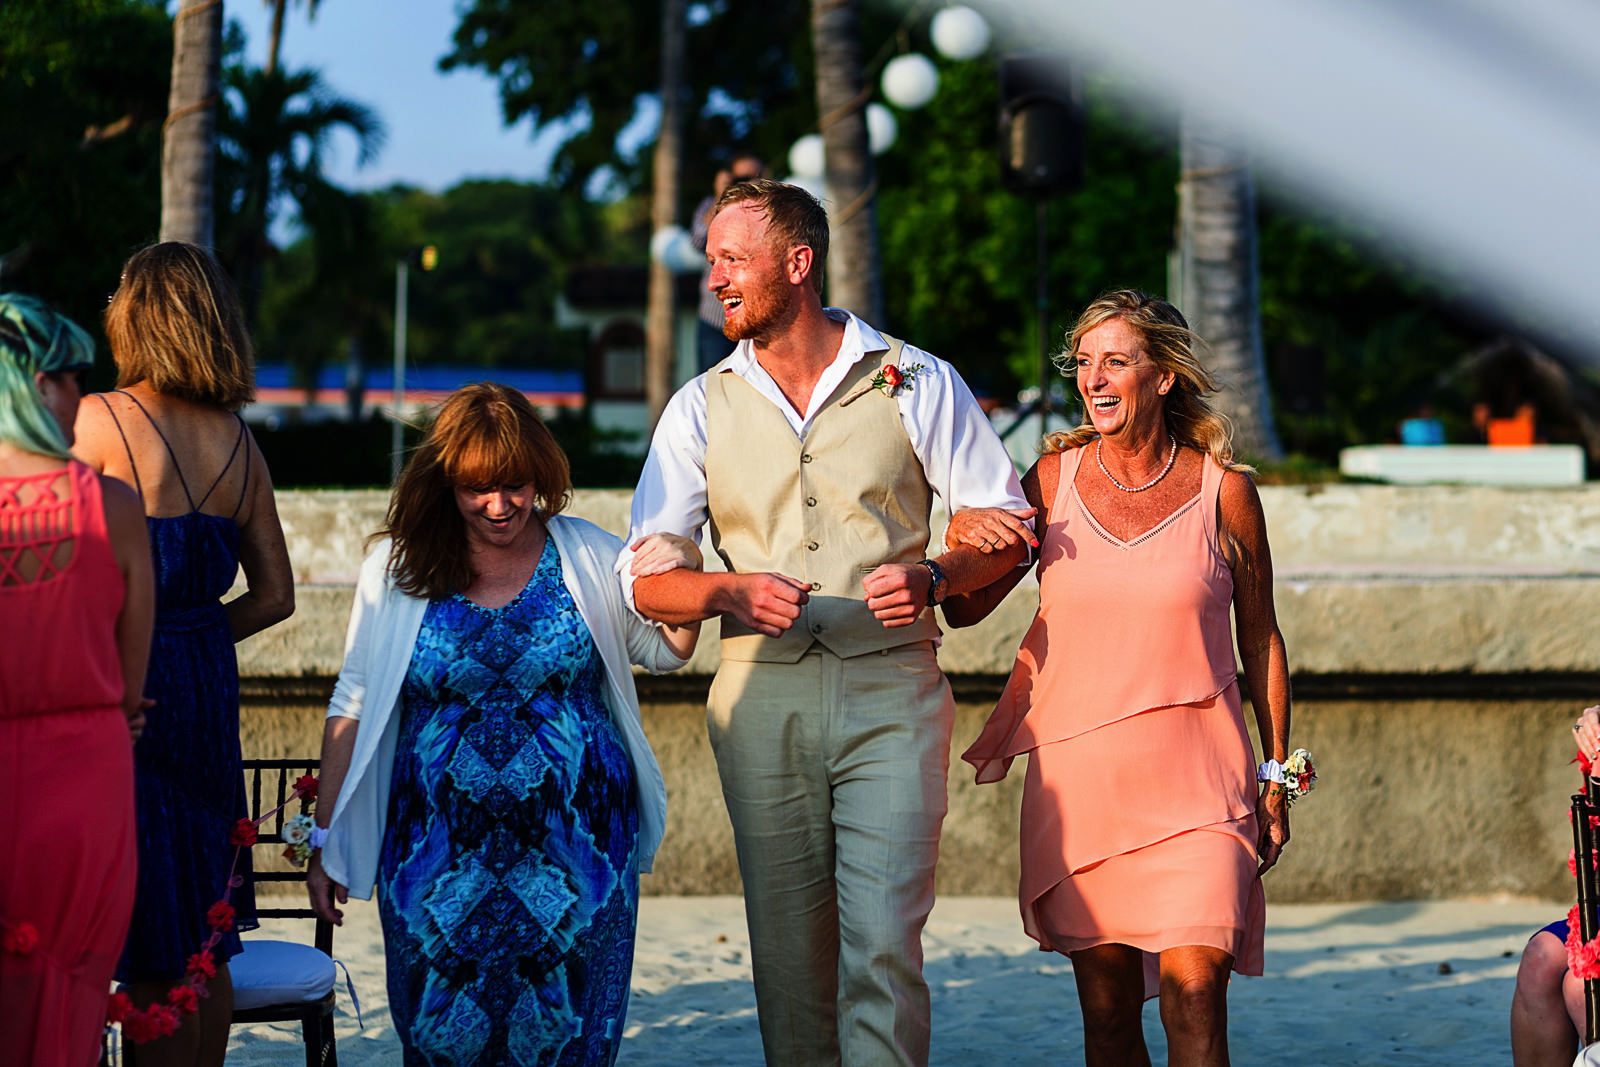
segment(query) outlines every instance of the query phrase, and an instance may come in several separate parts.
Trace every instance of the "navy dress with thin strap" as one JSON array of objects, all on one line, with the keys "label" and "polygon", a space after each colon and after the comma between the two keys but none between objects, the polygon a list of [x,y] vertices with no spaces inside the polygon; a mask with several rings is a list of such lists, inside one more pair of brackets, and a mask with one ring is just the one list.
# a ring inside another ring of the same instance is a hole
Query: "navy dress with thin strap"
[{"label": "navy dress with thin strap", "polygon": [[[228,834],[237,820],[248,815],[241,766],[238,675],[233,636],[220,599],[233,584],[239,565],[240,532],[236,518],[245,490],[229,516],[207,514],[200,510],[243,449],[248,489],[250,453],[243,420],[228,463],[198,502],[193,498],[176,457],[155,419],[130,394],[122,393],[138,406],[166,445],[191,510],[184,515],[146,518],[155,569],[157,610],[145,693],[156,702],[146,710],[147,727],[135,747],[135,788],[138,834],[138,882],[131,930],[117,976],[122,981],[180,978],[188,961],[210,934],[205,913],[223,894],[231,869],[244,879],[230,894],[237,918],[212,952],[220,964],[240,951],[238,931],[257,926],[249,849],[239,850],[238,868]],[[142,500],[142,485],[129,447],[128,458]]]}]

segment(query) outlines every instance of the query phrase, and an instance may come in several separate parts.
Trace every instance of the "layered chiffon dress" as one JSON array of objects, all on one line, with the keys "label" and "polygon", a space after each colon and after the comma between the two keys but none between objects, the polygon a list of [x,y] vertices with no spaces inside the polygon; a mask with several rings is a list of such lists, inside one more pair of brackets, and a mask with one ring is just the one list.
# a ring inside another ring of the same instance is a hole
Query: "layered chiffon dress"
[{"label": "layered chiffon dress", "polygon": [[1211,946],[1232,954],[1235,972],[1260,975],[1265,911],[1257,864],[1255,759],[1242,714],[1230,620],[1234,580],[1219,547],[1216,515],[1223,470],[1207,457],[1200,492],[1151,529],[1126,542],[1108,532],[1085,506],[1074,485],[1084,448],[1063,453],[1058,487],[1040,547],[1040,605],[995,711],[964,757],[981,783],[1003,779],[1016,755],[1029,755],[1022,802],[1020,907],[1026,932],[1044,949],[1068,953],[1111,942],[1145,952],[1146,996],[1156,995],[1156,955],[1169,947]]}]

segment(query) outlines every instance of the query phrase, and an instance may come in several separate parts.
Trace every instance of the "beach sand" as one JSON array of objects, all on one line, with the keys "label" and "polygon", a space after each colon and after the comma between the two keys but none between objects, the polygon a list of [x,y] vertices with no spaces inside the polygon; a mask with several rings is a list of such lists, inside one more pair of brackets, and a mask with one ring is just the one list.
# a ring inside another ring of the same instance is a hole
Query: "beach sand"
[{"label": "beach sand", "polygon": [[[1560,916],[1563,907],[1542,902],[1454,901],[1268,906],[1265,977],[1234,979],[1228,997],[1233,1062],[1247,1065],[1279,1060],[1316,1065],[1503,1065],[1510,1061],[1507,1015],[1520,951],[1533,930]],[[1042,952],[1022,933],[1014,899],[951,897],[938,901],[924,936],[932,1004],[932,1063],[948,1065],[1031,1065],[1081,1062],[1081,1022],[1068,960]],[[619,1064],[629,1067],[711,1067],[761,1063],[742,902],[738,897],[644,897],[641,906],[632,998]],[[352,900],[335,938],[335,955],[347,964],[361,1004],[364,1030],[358,1024],[341,976],[337,1025],[339,1059],[346,1066],[399,1064],[401,1050],[386,1008],[381,934],[375,905]],[[227,1062],[233,1067],[300,1063],[299,1030],[286,1023],[235,1028]],[[1145,1007],[1145,1030],[1155,1063],[1164,1062],[1166,1049],[1154,1000]],[[309,937],[309,925],[270,919],[256,936]]]}]

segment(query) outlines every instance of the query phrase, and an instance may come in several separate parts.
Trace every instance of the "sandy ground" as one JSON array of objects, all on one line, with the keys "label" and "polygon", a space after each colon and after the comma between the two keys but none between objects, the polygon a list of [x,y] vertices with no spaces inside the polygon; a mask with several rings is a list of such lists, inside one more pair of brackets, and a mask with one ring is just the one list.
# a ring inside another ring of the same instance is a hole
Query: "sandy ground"
[{"label": "sandy ground", "polygon": [[[1277,1059],[1312,1065],[1408,1064],[1501,1065],[1510,1062],[1507,1014],[1519,953],[1530,932],[1559,916],[1560,906],[1524,902],[1437,901],[1400,903],[1278,906],[1269,909],[1265,977],[1235,979],[1229,996],[1233,1062],[1249,1065]],[[924,937],[933,1016],[933,1064],[1021,1066],[1081,1062],[1081,1023],[1068,961],[1040,951],[1023,935],[1012,899],[951,897],[938,901]],[[642,902],[629,1022],[618,1063],[632,1067],[710,1067],[761,1063],[742,902],[732,897],[645,897]],[[352,901],[334,951],[348,966],[360,1001],[365,1028],[359,1029],[341,979],[338,1030],[339,1061],[346,1066],[399,1064],[399,1045],[386,1007],[381,935],[375,906]],[[228,1059],[232,1067],[301,1063],[298,1029],[279,1024],[235,1029]],[[1154,1001],[1145,1008],[1145,1029],[1155,1062],[1165,1062],[1165,1045]],[[262,935],[310,936],[305,924],[270,920]]]}]

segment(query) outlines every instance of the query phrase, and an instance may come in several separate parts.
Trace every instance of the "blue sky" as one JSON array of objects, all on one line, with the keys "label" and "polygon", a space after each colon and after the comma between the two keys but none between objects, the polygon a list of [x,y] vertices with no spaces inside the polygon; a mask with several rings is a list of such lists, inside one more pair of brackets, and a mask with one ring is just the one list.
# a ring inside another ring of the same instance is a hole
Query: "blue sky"
[{"label": "blue sky", "polygon": [[[317,67],[334,92],[376,109],[388,128],[385,146],[374,162],[357,170],[354,142],[340,134],[324,167],[332,180],[346,188],[367,189],[403,182],[439,192],[467,177],[507,177],[525,180],[544,179],[551,153],[547,138],[532,140],[526,119],[510,129],[502,125],[496,82],[477,69],[440,73],[436,61],[449,51],[456,20],[454,0],[321,0],[314,22],[291,0],[279,61],[288,68]],[[262,0],[228,0],[226,17],[241,24],[248,36],[247,57],[254,66],[265,62],[271,11]]]}]

